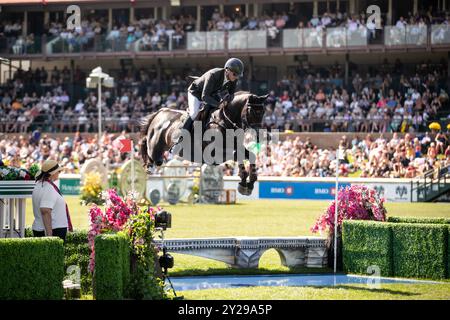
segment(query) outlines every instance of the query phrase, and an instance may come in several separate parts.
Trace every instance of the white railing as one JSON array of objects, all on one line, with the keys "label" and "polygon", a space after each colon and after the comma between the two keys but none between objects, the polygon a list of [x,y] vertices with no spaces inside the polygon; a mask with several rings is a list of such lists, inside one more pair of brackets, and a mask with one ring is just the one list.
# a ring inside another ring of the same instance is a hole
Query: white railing
[{"label": "white railing", "polygon": [[443,24],[430,26],[408,25],[403,27],[391,26],[384,27],[383,32],[368,29],[362,25],[356,29],[340,27],[323,29],[319,28],[283,29],[276,33],[271,30],[241,30],[233,31],[187,32],[185,36],[176,38],[170,34],[167,45],[162,42],[148,44],[144,46],[143,38],[137,40],[132,43],[126,43],[125,39],[110,40],[106,37],[101,38],[94,47],[84,48],[80,43],[76,46],[68,44],[59,37],[43,40],[44,54],[49,55],[61,53],[104,52],[121,52],[166,51],[186,50],[191,51],[213,51],[261,49],[273,48],[296,49],[315,49],[319,48],[328,49],[363,47],[370,46],[369,38],[376,40],[376,37],[380,37],[377,45],[383,44],[388,47],[420,47],[450,45],[450,25]]},{"label": "white railing", "polygon": [[450,44],[450,25],[433,25],[431,29],[431,45],[433,45]]}]

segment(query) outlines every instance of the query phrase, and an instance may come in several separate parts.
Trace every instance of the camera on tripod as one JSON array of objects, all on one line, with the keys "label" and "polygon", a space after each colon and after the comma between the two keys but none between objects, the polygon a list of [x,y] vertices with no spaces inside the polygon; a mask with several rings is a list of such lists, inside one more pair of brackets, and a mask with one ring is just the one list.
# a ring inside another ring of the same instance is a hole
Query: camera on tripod
[{"label": "camera on tripod", "polygon": [[167,274],[167,269],[169,269],[173,267],[174,265],[174,259],[168,252],[167,254],[167,250],[164,246],[163,250],[163,254],[159,257],[159,262],[160,266],[163,270],[164,273]]},{"label": "camera on tripod", "polygon": [[167,274],[167,269],[174,267],[174,259],[167,251],[164,240],[164,232],[167,228],[171,228],[171,213],[164,210],[161,210],[155,213],[155,228],[161,232],[160,238],[162,239],[161,244],[162,249],[163,253],[159,258],[159,263],[165,274]]},{"label": "camera on tripod", "polygon": [[159,228],[163,230],[166,230],[167,228],[171,228],[171,224],[172,218],[171,214],[164,210],[162,210],[155,213],[155,228]]}]

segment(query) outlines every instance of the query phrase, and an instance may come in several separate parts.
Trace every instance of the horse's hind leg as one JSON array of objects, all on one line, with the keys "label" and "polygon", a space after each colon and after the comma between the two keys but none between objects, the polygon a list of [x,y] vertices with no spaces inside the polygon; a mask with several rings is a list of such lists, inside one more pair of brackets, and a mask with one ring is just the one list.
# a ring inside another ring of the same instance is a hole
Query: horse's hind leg
[{"label": "horse's hind leg", "polygon": [[157,133],[152,136],[151,143],[153,147],[152,150],[150,157],[155,165],[160,167],[163,163],[164,159],[164,141],[161,140],[161,134]]}]

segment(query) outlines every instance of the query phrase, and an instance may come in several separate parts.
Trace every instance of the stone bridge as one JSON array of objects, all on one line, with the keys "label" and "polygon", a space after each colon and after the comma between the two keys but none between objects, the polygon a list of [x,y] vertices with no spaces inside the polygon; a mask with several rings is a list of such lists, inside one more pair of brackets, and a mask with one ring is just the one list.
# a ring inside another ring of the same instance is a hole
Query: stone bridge
[{"label": "stone bridge", "polygon": [[[302,266],[314,268],[319,268],[327,266],[327,254],[326,239],[319,237],[227,237],[223,238],[203,238],[165,239],[165,245],[169,252],[193,255],[220,261],[224,262],[229,265],[236,268],[257,268],[259,264],[259,260],[265,251],[271,249],[275,249],[280,256],[283,265],[289,267],[297,267]],[[161,245],[161,240],[155,240],[155,244],[160,247]]]}]

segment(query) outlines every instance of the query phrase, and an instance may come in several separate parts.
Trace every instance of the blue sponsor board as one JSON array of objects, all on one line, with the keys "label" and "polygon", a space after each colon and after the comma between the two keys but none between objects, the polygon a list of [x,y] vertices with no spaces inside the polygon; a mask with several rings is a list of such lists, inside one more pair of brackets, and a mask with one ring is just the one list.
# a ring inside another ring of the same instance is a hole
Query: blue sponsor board
[{"label": "blue sponsor board", "polygon": [[[295,182],[261,181],[259,183],[259,198],[264,199],[300,199],[323,200],[333,200],[335,197],[335,183],[329,182]],[[339,188],[350,186],[350,183],[339,183]]]}]

